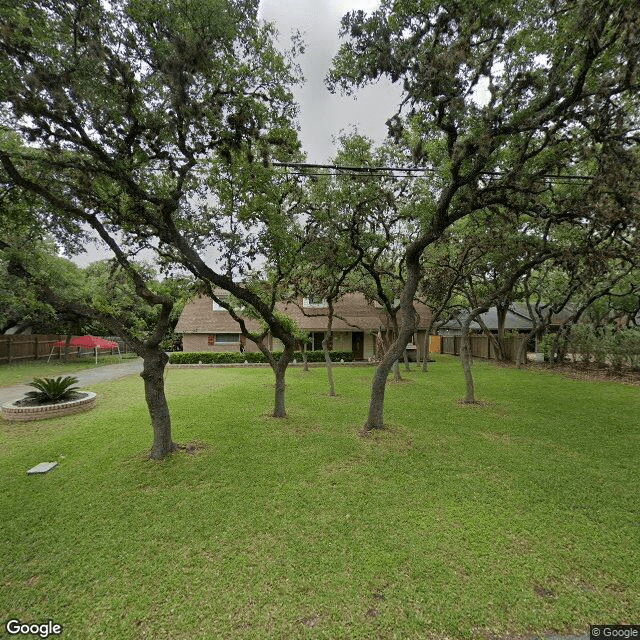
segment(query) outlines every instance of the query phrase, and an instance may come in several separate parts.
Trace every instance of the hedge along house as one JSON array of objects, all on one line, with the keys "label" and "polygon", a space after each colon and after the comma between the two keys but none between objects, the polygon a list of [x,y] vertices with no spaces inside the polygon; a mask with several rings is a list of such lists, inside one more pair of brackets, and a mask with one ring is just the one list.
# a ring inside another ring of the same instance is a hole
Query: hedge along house
[{"label": "hedge along house", "polygon": [[[259,351],[255,344],[242,338],[238,324],[228,313],[208,297],[199,296],[186,305],[174,330],[182,335],[184,352],[207,352],[240,351],[241,345],[248,352]],[[367,360],[376,356],[377,335],[380,330],[383,336],[390,325],[384,310],[367,302],[364,294],[352,293],[343,296],[334,303],[333,334],[332,350],[353,352],[355,360]],[[277,303],[277,309],[289,315],[303,331],[309,334],[308,350],[320,350],[327,329],[328,309],[323,301],[304,298],[296,303]],[[424,305],[416,302],[415,306],[420,318],[413,342],[407,347],[409,358],[415,360],[422,357],[423,338],[430,318],[429,309]],[[276,351],[282,349],[280,341],[268,335],[266,342],[269,348]],[[251,331],[259,331],[259,322],[247,318],[247,328]],[[224,296],[229,294],[216,292],[216,295]]]}]

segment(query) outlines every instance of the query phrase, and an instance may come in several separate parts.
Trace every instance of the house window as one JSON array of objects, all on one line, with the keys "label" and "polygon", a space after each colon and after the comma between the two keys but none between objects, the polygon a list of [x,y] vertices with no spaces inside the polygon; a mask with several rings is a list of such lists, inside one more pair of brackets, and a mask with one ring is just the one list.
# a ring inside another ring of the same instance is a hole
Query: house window
[{"label": "house window", "polygon": [[[222,311],[222,310],[226,311],[226,309],[218,304],[216,301],[212,301],[212,307],[213,311]],[[227,302],[228,300],[228,295],[218,295],[217,297],[222,301]]]},{"label": "house window", "polygon": [[221,334],[219,333],[215,335],[215,342],[218,344],[225,344],[240,343],[240,333],[235,333]]},{"label": "house window", "polygon": [[[313,332],[311,338],[312,336],[312,350],[322,350],[322,343],[324,339],[325,332]],[[329,345],[329,349],[331,350],[331,345]]]},{"label": "house window", "polygon": [[320,297],[304,297],[303,300],[303,307],[308,308],[320,308],[327,307],[326,300]]}]

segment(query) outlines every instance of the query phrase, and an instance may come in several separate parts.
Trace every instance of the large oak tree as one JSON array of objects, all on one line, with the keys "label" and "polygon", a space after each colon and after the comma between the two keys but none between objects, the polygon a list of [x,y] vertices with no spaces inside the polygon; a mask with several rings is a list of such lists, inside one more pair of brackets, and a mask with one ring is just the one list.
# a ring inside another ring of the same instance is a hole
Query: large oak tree
[{"label": "large oak tree", "polygon": [[[0,13],[0,127],[18,134],[24,146],[0,144],[0,161],[13,185],[40,196],[56,218],[90,226],[124,262],[143,247],[182,263],[208,287],[221,287],[254,308],[285,347],[285,358],[277,364],[278,388],[275,415],[284,415],[284,370],[295,345],[291,330],[259,292],[243,286],[236,274],[212,266],[207,259],[206,246],[215,244],[215,225],[200,225],[197,214],[218,215],[209,177],[217,161],[241,165],[267,163],[272,156],[285,160],[299,149],[294,122],[296,109],[289,86],[298,79],[290,57],[275,50],[273,27],[257,20],[258,0],[176,0],[159,2],[144,0],[73,0],[61,4],[38,0],[20,5],[3,4]],[[259,223],[275,226],[273,208],[253,212],[266,215]],[[233,260],[234,244],[222,243]]]},{"label": "large oak tree", "polygon": [[383,400],[388,371],[403,351],[412,334],[414,319],[413,301],[421,277],[420,264],[423,251],[437,240],[451,224],[472,212],[530,194],[530,210],[535,213],[535,197],[549,173],[571,173],[575,160],[586,146],[596,154],[614,142],[623,148],[633,144],[628,114],[637,109],[640,8],[635,0],[486,1],[450,0],[410,2],[403,0],[385,0],[370,16],[358,10],[344,16],[341,35],[347,39],[336,56],[329,86],[350,90],[385,76],[402,85],[403,96],[399,111],[388,122],[391,136],[412,146],[412,159],[431,170],[436,206],[421,219],[421,231],[405,251],[406,278],[401,301],[402,324],[399,336],[379,367],[374,380],[365,430],[383,427]]}]

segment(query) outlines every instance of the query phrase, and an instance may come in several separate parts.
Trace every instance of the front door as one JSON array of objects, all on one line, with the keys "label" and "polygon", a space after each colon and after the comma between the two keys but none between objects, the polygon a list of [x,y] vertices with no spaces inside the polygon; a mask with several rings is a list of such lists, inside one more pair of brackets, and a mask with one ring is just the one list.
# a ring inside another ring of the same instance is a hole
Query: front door
[{"label": "front door", "polygon": [[352,349],[354,360],[364,360],[364,332],[352,332]]}]

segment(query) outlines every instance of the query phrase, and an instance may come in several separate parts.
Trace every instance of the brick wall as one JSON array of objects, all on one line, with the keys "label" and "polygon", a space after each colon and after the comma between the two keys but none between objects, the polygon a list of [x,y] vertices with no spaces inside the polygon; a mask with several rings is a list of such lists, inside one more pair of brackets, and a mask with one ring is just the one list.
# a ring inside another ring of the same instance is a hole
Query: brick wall
[{"label": "brick wall", "polygon": [[[208,345],[208,334],[183,334],[183,352],[240,352],[239,344],[222,344]],[[255,352],[260,351],[253,341],[247,340],[245,344],[245,352]]]}]

